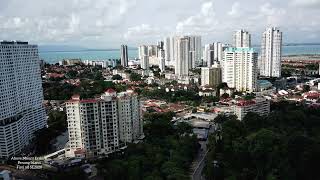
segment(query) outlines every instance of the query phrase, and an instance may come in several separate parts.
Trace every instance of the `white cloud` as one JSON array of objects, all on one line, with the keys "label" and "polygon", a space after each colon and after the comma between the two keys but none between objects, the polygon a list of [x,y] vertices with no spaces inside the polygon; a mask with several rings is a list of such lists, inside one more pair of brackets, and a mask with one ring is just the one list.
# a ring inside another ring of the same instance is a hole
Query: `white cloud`
[{"label": "white cloud", "polygon": [[238,2],[234,2],[232,6],[231,11],[230,11],[227,13],[231,16],[235,16],[240,15],[240,10],[241,12],[240,7],[240,3]]},{"label": "white cloud", "polygon": [[[1,23],[0,30],[1,30],[0,39],[10,38],[11,39],[23,38],[25,40],[42,43],[67,42],[78,42],[85,38],[84,36],[99,37],[114,34],[118,33],[119,29],[116,31],[112,31],[122,27],[122,23],[127,15],[128,15],[129,9],[135,6],[136,1],[134,0],[81,0],[72,0],[68,1],[62,0],[49,1],[39,0],[31,0],[27,3],[25,3],[25,7],[17,4],[21,3],[21,0],[13,0],[9,2],[5,11],[0,12],[0,25]],[[12,12],[18,12],[14,16]]]},{"label": "white cloud", "polygon": [[161,29],[155,26],[152,26],[148,24],[143,24],[132,27],[129,27],[123,36],[126,41],[132,41],[140,43],[149,42],[150,42],[150,39],[154,42],[158,40],[167,33],[167,30],[164,28]]},{"label": "white cloud", "polygon": [[214,1],[208,1],[210,2],[205,2],[202,4],[200,12],[197,14],[189,17],[182,21],[177,23],[176,28],[177,33],[198,33],[202,34],[212,30],[212,27],[216,26],[218,23],[217,19],[215,17],[213,2]]},{"label": "white cloud", "polygon": [[267,21],[264,21],[267,26],[281,26],[283,23],[284,17],[286,17],[286,10],[282,8],[278,8],[274,7],[269,3],[268,2],[264,4],[260,7],[260,14],[259,14],[262,20],[263,19]]},{"label": "white cloud", "polygon": [[252,33],[256,43],[260,42],[261,32],[268,26],[279,26],[285,34],[286,41],[292,42],[297,41],[303,42],[307,36],[300,32],[308,33],[313,42],[320,38],[320,17],[317,10],[320,6],[320,0],[241,0],[199,0],[163,0],[155,2],[147,0],[28,0],[28,4],[24,0],[0,0],[0,39],[14,39],[31,41],[32,43],[49,44],[61,43],[68,44],[84,44],[91,47],[117,47],[124,42],[132,46],[142,43],[153,42],[164,36],[175,34],[198,34],[203,36],[203,42],[209,42],[217,40],[227,42],[231,40],[231,33],[235,30],[242,28],[246,29]]},{"label": "white cloud", "polygon": [[320,0],[293,0],[292,3],[292,5],[299,7],[315,8],[320,8]]}]

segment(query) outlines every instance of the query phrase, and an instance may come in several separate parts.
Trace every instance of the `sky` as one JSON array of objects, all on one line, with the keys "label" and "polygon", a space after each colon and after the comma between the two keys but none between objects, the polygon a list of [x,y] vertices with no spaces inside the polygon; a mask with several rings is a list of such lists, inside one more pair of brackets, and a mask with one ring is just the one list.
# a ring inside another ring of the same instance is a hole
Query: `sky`
[{"label": "sky", "polygon": [[232,33],[240,28],[251,32],[253,44],[260,44],[262,33],[266,27],[273,26],[279,27],[283,34],[283,43],[320,42],[320,0],[195,0],[26,0],[0,0],[0,39],[7,40],[22,40],[41,45],[73,45],[91,48],[116,48],[123,44],[133,47],[143,44],[153,44],[167,36],[178,35],[201,35],[203,44],[218,41],[231,44]]}]

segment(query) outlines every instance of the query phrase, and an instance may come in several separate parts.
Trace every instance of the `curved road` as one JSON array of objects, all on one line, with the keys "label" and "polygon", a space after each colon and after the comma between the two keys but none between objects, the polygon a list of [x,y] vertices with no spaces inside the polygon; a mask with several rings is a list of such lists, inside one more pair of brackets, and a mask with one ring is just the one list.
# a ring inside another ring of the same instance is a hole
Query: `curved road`
[{"label": "curved road", "polygon": [[[198,152],[198,155],[192,164],[191,168],[193,173],[192,174],[192,180],[204,180],[206,179],[202,176],[202,172],[205,165],[205,162],[206,156],[209,151],[207,148],[208,139],[205,141],[200,141],[201,149],[203,149]],[[209,130],[208,135],[214,132],[214,125],[212,125]]]}]

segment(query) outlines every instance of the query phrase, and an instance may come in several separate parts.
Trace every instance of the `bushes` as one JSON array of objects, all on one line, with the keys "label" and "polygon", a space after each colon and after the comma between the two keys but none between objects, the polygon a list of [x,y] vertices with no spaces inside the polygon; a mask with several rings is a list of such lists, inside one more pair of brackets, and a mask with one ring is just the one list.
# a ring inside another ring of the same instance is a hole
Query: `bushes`
[{"label": "bushes", "polygon": [[164,113],[162,114],[149,114],[145,119],[146,124],[144,128],[146,138],[143,143],[137,144],[130,144],[126,150],[123,156],[118,155],[110,159],[98,163],[98,168],[101,176],[111,180],[115,179],[116,180],[121,179],[125,180],[130,179],[134,180],[151,179],[169,179],[182,180],[189,179],[189,167],[198,150],[198,143],[195,136],[184,136],[180,134],[190,133],[190,128],[186,124],[176,127],[174,127],[170,121],[172,117],[172,113]]},{"label": "bushes", "polygon": [[[208,163],[214,160],[220,160],[223,164],[225,173],[223,178],[246,179],[250,180],[257,179],[291,179],[295,180],[302,179],[310,180],[315,179],[320,179],[320,175],[318,172],[316,162],[320,162],[320,144],[319,140],[320,134],[320,115],[319,111],[311,109],[306,109],[305,107],[281,102],[273,105],[274,111],[264,118],[254,113],[248,113],[243,121],[232,120],[226,117],[224,121],[219,121],[222,125],[222,132],[223,136],[222,150],[218,152],[214,141],[210,141],[210,146],[212,150],[208,159]],[[209,180],[214,178],[211,164],[207,164],[207,167],[204,172]],[[222,154],[222,158],[218,158],[219,153]]]}]

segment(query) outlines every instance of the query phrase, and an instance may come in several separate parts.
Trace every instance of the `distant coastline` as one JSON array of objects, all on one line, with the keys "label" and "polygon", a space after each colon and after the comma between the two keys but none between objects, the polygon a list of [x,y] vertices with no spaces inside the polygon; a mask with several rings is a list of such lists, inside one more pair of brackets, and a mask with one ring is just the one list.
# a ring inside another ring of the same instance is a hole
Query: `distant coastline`
[{"label": "distant coastline", "polygon": [[[78,47],[58,47],[56,46],[50,49],[48,45],[45,49],[43,46],[39,46],[39,54],[40,58],[49,63],[53,64],[58,62],[64,59],[75,59],[90,60],[94,60],[105,61],[109,59],[120,59],[120,50],[112,48],[108,49],[90,49]],[[283,46],[283,57],[305,57],[318,58],[320,55],[320,43],[288,43]],[[128,55],[130,59],[134,59],[138,57],[138,49],[130,47],[128,49]],[[260,52],[260,46],[252,46],[258,52]]]},{"label": "distant coastline", "polygon": [[[85,49],[81,50],[42,50],[44,51],[39,50],[39,52],[44,53],[52,53],[67,52],[83,52],[98,51],[120,51],[120,49]],[[130,50],[138,50],[135,48],[127,48]]]},{"label": "distant coastline", "polygon": [[[106,49],[99,49],[101,48],[93,49],[80,48],[78,49],[76,48],[72,50],[49,50],[48,51],[46,47],[45,49],[47,50],[43,50],[42,49],[40,45],[39,52],[44,53],[53,53],[58,52],[56,53],[63,52],[82,52],[99,51],[119,51],[121,50],[116,48]],[[285,47],[296,46],[316,46],[320,45],[320,43],[287,43],[282,45]],[[138,48],[133,47],[129,47],[128,50],[138,50]],[[254,45],[251,47],[256,48],[260,48],[260,45]],[[63,49],[63,47],[58,48],[61,49]],[[55,49],[54,47],[53,49]]]}]

